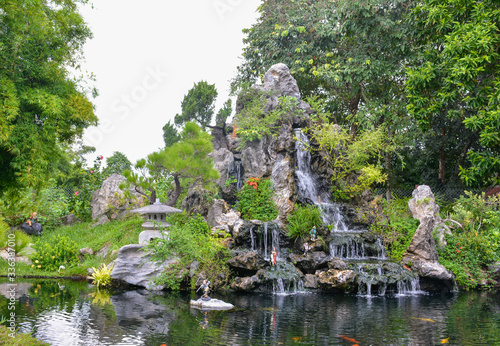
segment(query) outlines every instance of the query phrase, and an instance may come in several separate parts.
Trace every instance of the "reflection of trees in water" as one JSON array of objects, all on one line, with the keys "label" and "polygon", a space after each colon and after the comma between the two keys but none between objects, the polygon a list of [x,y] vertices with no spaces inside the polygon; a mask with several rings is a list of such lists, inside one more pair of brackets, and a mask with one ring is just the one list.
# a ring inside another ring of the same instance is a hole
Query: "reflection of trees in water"
[{"label": "reflection of trees in water", "polygon": [[[379,297],[367,298],[337,294],[307,294],[287,295],[255,294],[229,294],[216,297],[236,305],[235,309],[228,311],[202,311],[190,308],[188,301],[196,296],[179,293],[155,293],[142,290],[119,292],[110,296],[109,303],[93,304],[93,289],[88,287],[87,283],[61,283],[49,280],[33,282],[27,289],[27,293],[21,296],[16,310],[22,332],[34,332],[34,336],[56,344],[84,343],[89,345],[126,343],[131,344],[190,344],[195,345],[264,344],[289,343],[296,341],[312,344],[346,344],[339,334],[356,340],[361,344],[416,344],[420,345],[439,344],[441,340],[450,337],[450,344],[475,344],[479,340],[485,343],[497,344],[500,339],[500,296],[487,293],[471,293],[440,295],[430,295],[396,298]],[[0,315],[7,312],[6,299],[0,295]]]}]

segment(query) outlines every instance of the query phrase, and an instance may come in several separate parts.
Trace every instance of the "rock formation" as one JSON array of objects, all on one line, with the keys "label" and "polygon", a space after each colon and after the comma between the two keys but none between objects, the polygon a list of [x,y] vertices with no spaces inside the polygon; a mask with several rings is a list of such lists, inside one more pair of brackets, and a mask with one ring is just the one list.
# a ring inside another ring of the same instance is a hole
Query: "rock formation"
[{"label": "rock formation", "polygon": [[115,173],[103,181],[101,188],[95,191],[93,195],[91,204],[92,208],[92,219],[95,220],[104,215],[111,220],[118,219],[122,217],[132,209],[139,208],[145,205],[145,201],[142,195],[141,195],[131,188],[130,191],[132,199],[125,198],[123,191],[118,187],[121,183],[126,181],[126,178]]}]

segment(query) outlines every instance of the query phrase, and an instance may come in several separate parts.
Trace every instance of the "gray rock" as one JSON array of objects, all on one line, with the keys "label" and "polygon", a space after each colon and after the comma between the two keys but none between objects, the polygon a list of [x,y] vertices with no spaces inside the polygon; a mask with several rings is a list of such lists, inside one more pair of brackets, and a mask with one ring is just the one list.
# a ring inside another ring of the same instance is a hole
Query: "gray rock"
[{"label": "gray rock", "polygon": [[93,255],[94,253],[93,249],[89,247],[85,247],[87,248],[83,248],[79,250],[81,256],[82,255]]},{"label": "gray rock", "polygon": [[108,255],[110,247],[109,245],[106,245],[102,247],[96,254],[96,256],[101,257],[106,257]]},{"label": "gray rock", "polygon": [[233,290],[242,291],[250,291],[254,289],[258,285],[262,282],[261,281],[258,274],[257,274],[250,277],[236,277],[234,281],[232,282],[231,287]]},{"label": "gray rock", "polygon": [[437,262],[426,260],[414,255],[406,255],[403,259],[403,263],[413,271],[418,274],[421,279],[421,288],[427,291],[441,291],[444,289],[448,291],[453,290],[454,277],[453,273],[449,271],[442,265]]},{"label": "gray rock", "polygon": [[341,270],[342,271],[347,269],[347,264],[339,258],[335,257],[336,258],[332,258],[328,263],[328,268],[331,269]]},{"label": "gray rock", "polygon": [[312,274],[306,274],[304,278],[304,287],[307,288],[316,289],[318,286],[318,278],[316,275]]},{"label": "gray rock", "polygon": [[274,65],[265,73],[264,78],[264,82],[263,86],[265,90],[276,92],[276,96],[291,96],[300,99],[300,92],[296,80],[292,76],[289,69],[284,63],[279,63]]},{"label": "gray rock", "polygon": [[110,221],[107,215],[100,215],[96,223],[95,223],[91,226],[93,227],[104,224]]},{"label": "gray rock", "polygon": [[149,254],[145,253],[142,245],[134,244],[123,246],[119,251],[113,270],[111,274],[112,279],[118,280],[130,284],[144,287],[151,290],[160,290],[164,288],[163,286],[155,285],[151,280],[157,277],[170,265],[178,261],[177,259],[171,259],[160,265],[150,261],[150,257]]},{"label": "gray rock", "polygon": [[496,262],[496,263],[490,266],[489,269],[492,273],[492,278],[498,282],[500,283],[500,262]]},{"label": "gray rock", "polygon": [[232,234],[235,237],[237,237],[240,229],[244,222],[241,218],[241,214],[240,213],[230,209],[226,202],[221,199],[213,199],[208,211],[207,217],[207,221],[212,230],[213,233],[218,233],[219,230],[222,230],[226,233]]},{"label": "gray rock", "polygon": [[309,252],[306,256],[295,254],[290,254],[289,259],[293,264],[303,272],[311,274],[316,272],[316,270],[321,269],[327,267],[329,258],[325,253],[321,251],[315,252]]},{"label": "gray rock", "polygon": [[253,251],[248,251],[248,252],[241,254],[230,259],[227,262],[228,265],[236,269],[240,269],[257,272],[259,270],[263,268],[268,264],[260,255]]},{"label": "gray rock", "polygon": [[286,217],[290,214],[294,207],[294,203],[290,199],[293,194],[294,175],[291,167],[290,160],[279,155],[278,158],[273,167],[271,177],[273,183],[273,187],[276,193],[273,195],[273,199],[277,206],[279,213],[279,218],[283,224],[286,222]]},{"label": "gray rock", "polygon": [[336,288],[345,290],[349,288],[349,286],[355,283],[355,274],[353,270],[342,270],[330,269],[327,271],[319,271],[315,273],[318,278],[318,286],[325,289],[329,289]]},{"label": "gray rock", "polygon": [[80,219],[79,219],[72,213],[69,214],[62,217],[61,218],[62,224],[65,225],[71,225],[80,222]]},{"label": "gray rock", "polygon": [[211,298],[213,299],[207,300],[200,299],[196,300],[191,300],[190,302],[190,306],[193,307],[205,310],[229,310],[235,307],[233,305],[217,299]]},{"label": "gray rock", "polygon": [[181,208],[191,214],[195,215],[199,214],[203,216],[206,216],[208,212],[209,202],[209,197],[208,199],[209,194],[207,190],[200,186],[190,186],[186,196],[182,202]]},{"label": "gray rock", "polygon": [[438,256],[435,243],[433,237],[433,233],[436,223],[436,216],[439,216],[439,208],[435,202],[434,196],[429,186],[423,185],[419,185],[413,192],[413,197],[408,203],[413,216],[415,218],[420,220],[420,224],[416,231],[408,249],[408,253],[416,255],[422,259],[429,261],[438,261]]},{"label": "gray rock", "polygon": [[126,178],[117,174],[113,174],[102,182],[101,188],[93,193],[91,205],[92,207],[92,217],[94,220],[99,218],[103,215],[107,215],[112,220],[121,218],[131,210],[144,206],[145,202],[144,198],[131,187],[129,190],[130,194],[134,198],[130,199],[125,198],[123,192],[119,187],[120,184],[126,181]]},{"label": "gray rock", "polygon": [[166,236],[167,235],[157,230],[145,230],[139,234],[139,239],[138,241],[139,245],[145,245],[147,244],[152,240],[150,239],[159,238],[165,239]]}]

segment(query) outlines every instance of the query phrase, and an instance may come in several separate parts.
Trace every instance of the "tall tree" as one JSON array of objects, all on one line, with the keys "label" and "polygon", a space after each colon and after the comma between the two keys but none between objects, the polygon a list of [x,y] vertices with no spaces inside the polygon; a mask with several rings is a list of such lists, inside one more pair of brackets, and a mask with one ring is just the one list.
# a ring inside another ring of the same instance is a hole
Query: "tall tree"
[{"label": "tall tree", "polygon": [[151,173],[166,172],[173,177],[173,182],[174,186],[173,191],[167,204],[173,206],[177,201],[182,191],[181,181],[183,180],[189,184],[198,183],[209,183],[218,177],[218,171],[213,168],[212,158],[208,154],[214,150],[211,141],[211,136],[193,122],[187,122],[181,134],[181,140],[173,145],[162,150],[148,155],[148,167]]},{"label": "tall tree", "polygon": [[448,130],[446,124],[436,129],[437,124],[460,123],[463,131],[469,133],[460,148],[463,153],[467,153],[470,164],[461,168],[461,176],[468,185],[480,185],[493,182],[499,182],[500,162],[500,36],[500,2],[493,0],[478,1],[468,0],[425,0],[420,2],[413,12],[414,22],[418,27],[421,56],[419,65],[410,70],[407,85],[410,103],[408,109],[423,128],[430,130],[435,129],[444,136]]},{"label": "tall tree", "polygon": [[182,114],[175,114],[174,122],[176,126],[181,126],[186,123],[191,121],[195,121],[203,127],[209,125],[212,120],[215,106],[214,102],[217,97],[218,93],[215,87],[215,84],[209,84],[205,81],[201,81],[194,84],[193,88],[191,88],[185,96],[181,104]]},{"label": "tall tree", "polygon": [[69,70],[78,70],[83,44],[91,37],[91,33],[78,10],[78,5],[88,2],[84,0],[68,0],[64,1],[48,0],[20,0],[14,1],[0,0],[0,191],[10,188],[21,186],[37,188],[42,185],[51,171],[50,163],[56,158],[64,155],[64,144],[71,143],[80,136],[85,128],[98,122],[86,92],[82,87],[82,79],[75,79],[71,77]]},{"label": "tall tree", "polygon": [[[209,84],[204,81],[200,81],[193,86],[184,97],[181,105],[182,113],[175,116],[174,123],[177,126],[182,126],[186,123],[192,121],[196,122],[204,128],[220,129],[225,133],[226,120],[231,115],[232,109],[232,103],[230,99],[226,101],[221,109],[217,112],[215,126],[210,124],[212,121],[215,110],[215,103],[218,93],[215,87],[215,84]],[[166,128],[171,133],[171,126],[169,121],[164,128],[164,134],[166,134]]]},{"label": "tall tree", "polygon": [[112,156],[106,159],[106,163],[107,165],[103,172],[104,175],[110,175],[114,173],[121,174],[126,170],[130,170],[132,165],[126,156],[126,155],[118,151],[115,151]]}]

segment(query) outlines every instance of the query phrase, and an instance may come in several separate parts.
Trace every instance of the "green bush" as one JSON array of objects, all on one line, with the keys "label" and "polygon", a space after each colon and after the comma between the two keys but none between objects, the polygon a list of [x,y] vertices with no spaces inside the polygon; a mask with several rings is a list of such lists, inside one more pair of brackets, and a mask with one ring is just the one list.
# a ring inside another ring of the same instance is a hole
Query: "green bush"
[{"label": "green bush", "polygon": [[482,195],[476,195],[467,192],[466,196],[462,196],[453,204],[449,218],[459,223],[463,227],[459,227],[456,223],[450,224],[452,235],[445,235],[448,244],[446,248],[439,250],[440,263],[455,274],[458,284],[467,288],[473,288],[483,281],[489,279],[488,265],[500,259],[500,213],[498,209],[500,200],[498,197],[486,198]]},{"label": "green bush", "polygon": [[34,268],[42,269],[46,271],[57,271],[60,267],[62,265],[67,268],[72,266],[76,266],[79,262],[78,253],[79,255],[79,248],[75,242],[67,237],[57,235],[52,237],[47,241],[39,241],[35,243],[34,247],[37,252],[31,258]]},{"label": "green bush", "polygon": [[[211,236],[209,226],[200,215],[193,217],[189,217],[184,213],[170,216],[167,221],[172,225],[168,229],[168,235],[165,239],[157,238],[152,240],[146,247],[146,251],[150,251],[151,255],[151,260],[157,262],[162,262],[173,257],[179,258],[179,261],[168,268],[155,282],[173,290],[177,290],[181,288],[181,284],[184,277],[182,273],[191,262],[196,261],[200,262],[197,273],[203,272],[212,282],[213,286],[221,286],[227,283],[230,273],[226,262],[229,257],[228,250],[222,243],[221,239]],[[191,282],[191,286],[194,287],[194,282]],[[196,280],[197,274],[192,278]]]},{"label": "green bush", "polygon": [[0,249],[5,247],[7,246],[8,234],[8,233],[10,229],[9,225],[0,217]]},{"label": "green bush", "polygon": [[295,205],[294,209],[287,218],[288,224],[288,236],[293,239],[298,238],[302,238],[307,235],[314,225],[316,228],[318,228],[322,225],[321,210],[315,206],[310,205],[306,205],[302,206]]},{"label": "green bush", "polygon": [[383,237],[390,258],[395,261],[400,261],[408,248],[419,224],[419,220],[413,218],[408,206],[409,198],[400,199],[394,198],[390,203],[386,203],[383,210],[383,214],[390,220],[387,224],[383,219],[376,220],[379,221],[371,225],[371,231],[378,234]]},{"label": "green bush", "polygon": [[265,222],[276,219],[278,215],[278,210],[272,198],[274,192],[272,188],[272,184],[270,180],[255,178],[250,178],[244,186],[240,190],[238,193],[238,209],[241,213],[242,218],[249,220],[254,219],[260,220]]},{"label": "green bush", "polygon": [[22,249],[26,247],[32,242],[32,238],[27,234],[21,231],[15,231],[14,233],[15,243],[14,247],[15,253],[19,253]]}]

